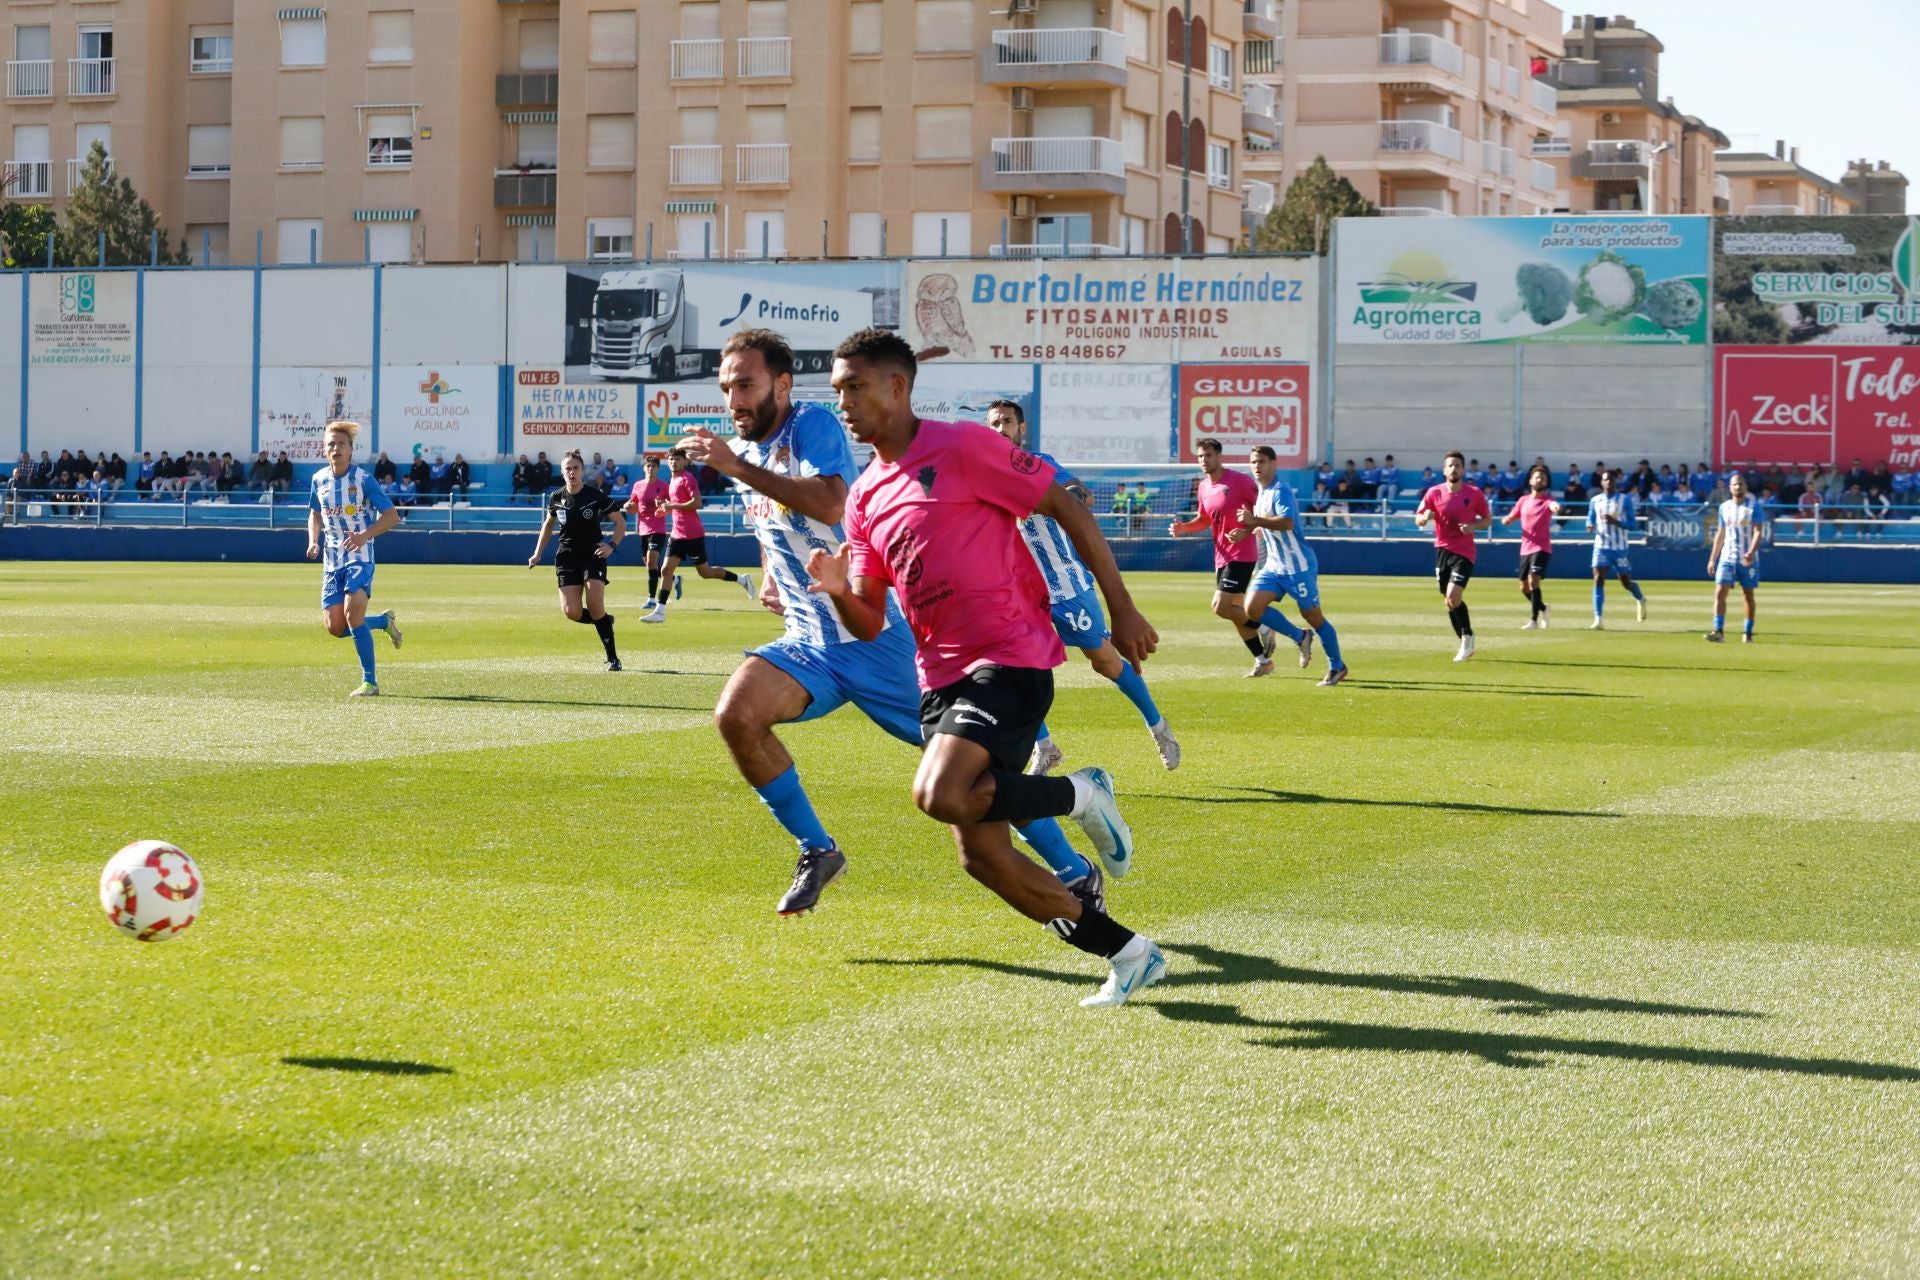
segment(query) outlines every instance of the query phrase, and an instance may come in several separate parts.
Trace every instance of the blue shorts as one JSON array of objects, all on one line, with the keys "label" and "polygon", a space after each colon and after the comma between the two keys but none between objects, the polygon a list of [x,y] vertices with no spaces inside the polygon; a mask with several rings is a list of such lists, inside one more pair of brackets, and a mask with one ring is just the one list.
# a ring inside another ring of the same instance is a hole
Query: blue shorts
[{"label": "blue shorts", "polygon": [[1318,608],[1320,603],[1317,568],[1309,568],[1297,574],[1289,574],[1267,571],[1257,574],[1251,585],[1251,593],[1256,594],[1264,593],[1293,600],[1300,609]]},{"label": "blue shorts", "polygon": [[1718,586],[1738,586],[1746,590],[1754,590],[1759,584],[1758,564],[1747,565],[1735,559],[1735,561],[1724,561],[1717,566],[1714,581]]},{"label": "blue shorts", "polygon": [[364,592],[371,596],[374,574],[374,566],[371,562],[357,561],[348,563],[340,568],[325,570],[323,576],[321,607],[326,609],[343,602],[354,592]]},{"label": "blue shorts", "polygon": [[812,698],[807,709],[790,723],[820,718],[851,702],[887,733],[919,749],[922,745],[921,704],[912,633],[904,621],[895,620],[875,640],[814,645],[783,638],[746,652],[770,663],[797,681]]},{"label": "blue shorts", "polygon": [[1596,544],[1593,552],[1592,567],[1596,569],[1608,569],[1622,575],[1631,576],[1631,563],[1628,549],[1610,550],[1603,549]]},{"label": "blue shorts", "polygon": [[1096,650],[1106,643],[1111,634],[1107,626],[1100,600],[1095,592],[1089,591],[1051,605],[1051,617],[1056,633],[1066,646],[1087,650]]}]

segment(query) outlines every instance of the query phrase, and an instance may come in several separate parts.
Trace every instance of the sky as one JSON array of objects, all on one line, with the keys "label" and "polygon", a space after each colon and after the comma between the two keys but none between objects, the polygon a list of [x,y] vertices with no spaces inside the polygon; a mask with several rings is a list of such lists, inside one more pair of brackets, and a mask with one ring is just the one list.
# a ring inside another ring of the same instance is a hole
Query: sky
[{"label": "sky", "polygon": [[1594,0],[1557,0],[1569,21],[1584,13],[1627,16],[1661,40],[1661,93],[1731,138],[1735,149],[1772,151],[1776,138],[1799,147],[1802,165],[1838,182],[1851,159],[1888,160],[1912,181],[1908,210],[1920,212],[1920,129],[1913,124],[1911,86],[1920,68],[1920,0]]}]

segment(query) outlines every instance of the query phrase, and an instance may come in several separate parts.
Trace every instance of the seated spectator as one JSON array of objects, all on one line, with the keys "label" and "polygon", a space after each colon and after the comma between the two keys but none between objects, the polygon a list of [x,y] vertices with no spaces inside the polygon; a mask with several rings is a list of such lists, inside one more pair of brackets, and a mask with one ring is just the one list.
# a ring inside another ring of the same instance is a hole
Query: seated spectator
[{"label": "seated spectator", "polygon": [[1871,475],[1860,458],[1856,457],[1851,460],[1851,466],[1841,479],[1842,492],[1851,489],[1859,489],[1864,497],[1864,491],[1871,482]]},{"label": "seated spectator", "polygon": [[23,514],[26,495],[32,488],[33,466],[30,456],[23,452],[13,467],[6,482],[4,505],[0,507],[0,523],[13,523],[18,521]]},{"label": "seated spectator", "polygon": [[107,479],[116,496],[128,481],[129,464],[116,450],[112,454],[105,469]]},{"label": "seated spectator", "polygon": [[1657,474],[1656,481],[1664,492],[1671,494],[1677,487],[1677,481],[1670,464],[1662,463]]},{"label": "seated spectator", "polygon": [[1702,462],[1693,469],[1693,486],[1696,492],[1705,495],[1712,492],[1719,478],[1706,462]]},{"label": "seated spectator", "polygon": [[271,491],[283,493],[290,489],[293,478],[293,470],[288,451],[282,450],[273,464],[269,477],[269,487]]},{"label": "seated spectator", "polygon": [[1891,508],[1888,498],[1878,483],[1869,485],[1862,504],[1862,512],[1865,522],[1862,528],[1863,535],[1873,535],[1881,532],[1881,527],[1890,517]]},{"label": "seated spectator", "polygon": [[[1916,479],[1914,471],[1909,467],[1903,465],[1900,469],[1892,473],[1888,494],[1891,503],[1896,508],[1906,506],[1915,501]],[[1907,513],[1896,512],[1897,516],[1905,517]]]},{"label": "seated spectator", "polygon": [[83,500],[93,504],[96,508],[110,502],[112,498],[112,490],[103,470],[96,467],[89,481],[83,482],[82,487]]},{"label": "seated spectator", "polygon": [[1647,458],[1642,458],[1638,463],[1634,472],[1624,480],[1623,487],[1643,499],[1649,495],[1652,486],[1658,479]]},{"label": "seated spectator", "polygon": [[1730,499],[1731,495],[1725,477],[1717,477],[1713,487],[1706,495],[1706,503],[1717,511],[1720,504]]},{"label": "seated spectator", "polygon": [[38,489],[49,488],[55,476],[54,464],[47,450],[43,449],[33,471],[32,480],[32,487]]},{"label": "seated spectator", "polygon": [[1440,480],[1431,466],[1423,467],[1420,484],[1423,493]]},{"label": "seated spectator", "polygon": [[138,467],[135,485],[137,494],[143,499],[150,497],[153,491],[155,472],[155,465],[150,451],[142,452],[142,457]]},{"label": "seated spectator", "polygon": [[1577,467],[1570,469],[1567,483],[1561,495],[1561,514],[1556,523],[1556,528],[1564,528],[1570,519],[1583,519],[1589,498],[1589,493]]},{"label": "seated spectator", "polygon": [[261,449],[249,469],[247,479],[249,490],[253,492],[266,492],[270,486],[273,468],[266,451]]},{"label": "seated spectator", "polygon": [[1116,489],[1109,511],[1111,515],[1129,516],[1132,511],[1132,503],[1131,496],[1122,483]]},{"label": "seated spectator", "polygon": [[208,453],[205,476],[207,487],[214,492],[224,492],[225,467],[217,453]]},{"label": "seated spectator", "polygon": [[1673,505],[1694,505],[1698,503],[1699,499],[1692,486],[1691,478],[1685,474],[1683,466],[1683,472],[1676,481],[1676,487],[1670,496]]},{"label": "seated spectator", "polygon": [[1337,479],[1331,492],[1328,507],[1328,528],[1332,527],[1333,517],[1338,516],[1343,527],[1352,528],[1351,511],[1354,504],[1363,500],[1360,491],[1361,482],[1356,470],[1349,464],[1348,472]]},{"label": "seated spectator", "polygon": [[234,458],[231,452],[223,451],[221,457],[222,474],[218,488],[221,493],[228,493],[240,487],[243,482],[243,465]]},{"label": "seated spectator", "polygon": [[52,493],[51,513],[58,516],[76,517],[81,515],[79,485],[70,471],[62,470],[55,475],[51,485]]},{"label": "seated spectator", "polygon": [[416,455],[406,476],[412,483],[418,505],[431,505],[434,490],[431,466],[424,457]]},{"label": "seated spectator", "polygon": [[1834,522],[1836,530],[1851,530],[1858,533],[1865,518],[1865,495],[1859,487],[1849,485],[1840,495],[1837,500],[1826,507],[1828,518]]},{"label": "seated spectator", "polygon": [[612,488],[610,492],[618,492],[622,490],[629,490],[632,482],[624,469],[615,472],[611,481]]},{"label": "seated spectator", "polygon": [[533,467],[526,454],[522,453],[513,467],[511,475],[510,505],[519,505],[522,495],[526,495],[529,502],[533,501],[533,492],[532,481]]},{"label": "seated spectator", "polygon": [[386,450],[381,450],[373,465],[373,479],[385,489],[393,486],[397,478],[397,469]]},{"label": "seated spectator", "polygon": [[185,491],[206,491],[209,487],[209,465],[204,452],[196,452],[187,464],[183,487],[183,499]]},{"label": "seated spectator", "polygon": [[1656,480],[1650,487],[1646,500],[1647,504],[1653,506],[1663,506],[1672,505],[1672,499],[1665,491],[1662,485]]},{"label": "seated spectator", "polygon": [[555,474],[553,466],[549,460],[545,451],[539,451],[530,474],[532,492],[537,496],[542,496],[555,486]]},{"label": "seated spectator", "polygon": [[1134,514],[1142,516],[1150,514],[1152,506],[1152,496],[1144,482],[1137,481],[1131,497]]},{"label": "seated spectator", "polygon": [[1876,464],[1869,476],[1868,484],[1861,486],[1865,489],[1877,488],[1883,496],[1890,493],[1892,485],[1892,478],[1887,461],[1883,460]]},{"label": "seated spectator", "polygon": [[469,501],[471,478],[470,464],[465,460],[463,454],[456,452],[455,458],[449,468],[447,482],[449,495],[457,494],[460,501],[465,502]]},{"label": "seated spectator", "polygon": [[1492,473],[1481,466],[1477,458],[1469,461],[1468,465],[1464,474],[1467,482],[1481,488],[1484,492],[1490,488]]},{"label": "seated spectator", "polygon": [[1348,459],[1343,472],[1336,483],[1336,492],[1344,484],[1346,501],[1359,502],[1369,496],[1362,476],[1352,459]]},{"label": "seated spectator", "polygon": [[1605,461],[1597,461],[1594,467],[1587,475],[1585,485],[1590,493],[1600,489],[1600,476],[1609,469]]},{"label": "seated spectator", "polygon": [[1380,495],[1385,503],[1391,503],[1399,496],[1400,482],[1400,474],[1393,455],[1386,455],[1380,468],[1379,479]]},{"label": "seated spectator", "polygon": [[394,489],[392,499],[395,505],[401,507],[412,507],[418,504],[418,488],[411,471],[401,476]]},{"label": "seated spectator", "polygon": [[1336,472],[1330,463],[1323,462],[1316,470],[1314,481],[1316,487],[1330,494],[1336,483],[1338,477]]},{"label": "seated spectator", "polygon": [[71,469],[77,480],[84,481],[90,478],[97,465],[83,447],[73,459]]},{"label": "seated spectator", "polygon": [[1366,457],[1360,472],[1360,496],[1364,499],[1376,499],[1379,495],[1379,468],[1375,458]]},{"label": "seated spectator", "polygon": [[450,465],[442,454],[437,453],[429,469],[429,483],[426,490],[437,496],[450,496],[451,487],[450,476]]},{"label": "seated spectator", "polygon": [[608,457],[601,466],[595,483],[605,491],[612,492],[617,485],[616,476],[616,467],[612,458]]},{"label": "seated spectator", "polygon": [[1506,470],[1500,474],[1496,483],[1501,501],[1510,507],[1517,502],[1525,487],[1525,481],[1516,460],[1510,460]]},{"label": "seated spectator", "polygon": [[172,494],[176,489],[173,460],[168,452],[163,449],[158,460],[154,465],[152,492],[156,498],[164,498]]},{"label": "seated spectator", "polygon": [[1810,521],[1817,532],[1822,506],[1822,498],[1820,490],[1814,487],[1803,487],[1797,499],[1793,502],[1798,518]]}]

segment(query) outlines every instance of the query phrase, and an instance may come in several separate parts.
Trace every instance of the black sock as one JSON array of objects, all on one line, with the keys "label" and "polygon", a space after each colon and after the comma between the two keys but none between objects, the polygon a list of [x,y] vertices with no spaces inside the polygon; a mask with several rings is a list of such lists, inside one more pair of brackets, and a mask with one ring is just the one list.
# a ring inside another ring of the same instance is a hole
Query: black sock
[{"label": "black sock", "polygon": [[1258,659],[1264,659],[1266,655],[1263,643],[1257,633],[1256,636],[1244,639],[1243,642],[1251,654]]},{"label": "black sock", "polygon": [[1469,610],[1463,601],[1458,607],[1458,630],[1463,638],[1472,635],[1472,627]]},{"label": "black sock", "polygon": [[656,569],[649,569],[648,574],[648,585],[647,598],[652,599],[658,595],[660,572]]},{"label": "black sock", "polygon": [[721,575],[726,582],[730,583],[734,583],[738,581],[738,575],[729,570],[722,570]]},{"label": "black sock", "polygon": [[609,613],[598,619],[593,620],[606,654],[608,661],[617,661],[614,632],[614,617]]},{"label": "black sock", "polygon": [[1075,948],[1096,956],[1109,959],[1116,955],[1132,941],[1136,934],[1091,905],[1083,904],[1080,920],[1071,922],[1063,918],[1050,921],[1047,927]]},{"label": "black sock", "polygon": [[1461,634],[1461,627],[1459,615],[1459,610],[1454,607],[1450,606],[1446,609],[1449,622],[1457,637]]},{"label": "black sock", "polygon": [[1536,619],[1544,613],[1546,607],[1544,603],[1541,589],[1535,586],[1530,593],[1533,615]]},{"label": "black sock", "polygon": [[578,616],[572,619],[576,624],[591,626],[595,626],[595,620],[592,618],[583,610]]},{"label": "black sock", "polygon": [[1061,817],[1071,813],[1074,801],[1074,788],[1070,778],[1035,776],[997,769],[990,772],[995,782],[995,795],[982,822],[1011,822],[1021,825],[1043,817]]}]

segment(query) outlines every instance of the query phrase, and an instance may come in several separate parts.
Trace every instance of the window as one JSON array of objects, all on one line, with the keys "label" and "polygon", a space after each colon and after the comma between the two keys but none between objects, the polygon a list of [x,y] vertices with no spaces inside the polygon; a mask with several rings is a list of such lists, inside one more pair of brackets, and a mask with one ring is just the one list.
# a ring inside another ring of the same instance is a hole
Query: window
[{"label": "window", "polygon": [[1125,163],[1130,166],[1144,168],[1148,166],[1148,137],[1150,129],[1149,117],[1141,113],[1128,110],[1122,114],[1122,132]]},{"label": "window", "polygon": [[50,27],[45,25],[19,26],[15,28],[15,59],[19,61],[50,61]]},{"label": "window", "polygon": [[14,125],[13,130],[13,147],[10,159],[18,162],[33,163],[46,162],[50,158],[49,126],[41,124],[28,125]]},{"label": "window", "polygon": [[326,28],[324,18],[291,18],[280,20],[281,62],[282,67],[324,66],[326,59]]},{"label": "window", "polygon": [[921,160],[956,159],[970,159],[972,155],[972,110],[966,106],[928,106],[914,108],[915,140],[914,158]]},{"label": "window", "polygon": [[854,55],[880,55],[883,50],[883,5],[877,0],[857,0],[851,6],[851,16],[849,52]]},{"label": "window", "polygon": [[281,219],[278,223],[278,241],[277,262],[284,264],[298,264],[323,261],[321,245],[322,220],[317,218],[307,219]]},{"label": "window", "polygon": [[745,216],[745,254],[750,257],[783,258],[786,254],[785,227],[785,212],[749,212]]},{"label": "window", "polygon": [[786,107],[782,105],[750,106],[746,108],[747,141],[752,144],[783,144],[788,141]]},{"label": "window", "polygon": [[678,111],[679,141],[682,145],[712,145],[718,141],[718,109],[714,107],[686,107]]},{"label": "window", "polygon": [[413,156],[413,113],[409,111],[396,112],[369,112],[366,117],[367,165],[371,168],[387,168],[410,167]]},{"label": "window", "polygon": [[1128,215],[1123,217],[1120,247],[1127,253],[1144,253],[1147,249],[1147,239],[1151,222],[1145,217]]},{"label": "window", "polygon": [[682,5],[680,10],[681,24],[681,38],[685,40],[720,39],[720,6],[716,3],[688,3]]},{"label": "window", "polygon": [[878,212],[856,212],[848,214],[848,235],[847,254],[851,257],[879,257],[882,252],[883,222]]},{"label": "window", "polygon": [[185,241],[193,263],[200,265],[225,265],[229,263],[229,224],[188,224],[186,228]]},{"label": "window", "polygon": [[324,117],[308,117],[283,117],[280,122],[280,166],[285,169],[318,169],[324,164]]},{"label": "window", "polygon": [[1209,45],[1209,80],[1216,87],[1231,91],[1234,83],[1234,60],[1231,45],[1216,42]]},{"label": "window", "polygon": [[555,260],[555,227],[548,226],[520,226],[513,229],[516,233],[515,260],[551,262]]},{"label": "window", "polygon": [[195,26],[190,28],[190,73],[230,73],[232,69],[232,28],[228,25],[216,26]]},{"label": "window", "polygon": [[93,143],[98,142],[110,161],[112,152],[111,123],[76,123],[75,128],[75,143],[74,154],[83,166],[90,156]]},{"label": "window", "polygon": [[633,255],[634,233],[634,221],[632,217],[618,218],[596,218],[588,220],[588,252],[591,259],[630,259]]},{"label": "window", "polygon": [[636,122],[633,114],[610,114],[606,115],[590,115],[587,119],[587,164],[589,168],[633,169],[637,155]]},{"label": "window", "polygon": [[877,107],[852,108],[849,113],[848,160],[854,163],[871,163],[880,161],[882,153],[881,109]]},{"label": "window", "polygon": [[675,217],[676,255],[681,258],[704,258],[713,256],[721,250],[716,234],[715,221],[711,215],[683,215]]},{"label": "window", "polygon": [[971,253],[971,215],[967,212],[916,212],[913,216],[912,253],[916,256],[964,256]]},{"label": "window", "polygon": [[411,261],[413,246],[413,224],[406,222],[376,222],[362,225],[363,247],[367,261],[386,263],[403,263]]},{"label": "window", "polygon": [[1272,40],[1250,38],[1243,43],[1243,72],[1247,75],[1257,75],[1270,74],[1276,69],[1275,48]]},{"label": "window", "polygon": [[1213,187],[1230,188],[1232,184],[1232,158],[1230,145],[1209,140],[1206,147],[1208,181]]},{"label": "window", "polygon": [[747,0],[746,10],[747,22],[747,34],[748,38],[783,37],[789,34],[787,0]]},{"label": "window", "polygon": [[369,13],[369,63],[410,63],[414,60],[413,43],[413,10],[395,10]]},{"label": "window", "polygon": [[[532,169],[557,169],[557,123],[543,122],[524,122],[516,125],[516,166]],[[626,162],[631,167],[634,152],[628,150]]]},{"label": "window", "polygon": [[519,23],[518,37],[519,49],[519,69],[523,71],[543,71],[558,70],[560,63],[559,50],[560,38],[558,21],[549,19],[523,20]]},{"label": "window", "polygon": [[231,126],[224,124],[211,125],[192,125],[188,127],[189,177],[227,177],[231,167]]},{"label": "window", "polygon": [[1151,16],[1148,11],[1133,5],[1125,5],[1123,17],[1123,33],[1126,56],[1133,61],[1150,62]]},{"label": "window", "polygon": [[600,65],[631,65],[637,61],[637,43],[636,14],[631,10],[595,11],[589,14],[589,63]]},{"label": "window", "polygon": [[972,0],[916,0],[915,8],[916,28],[915,50],[922,53],[951,52],[971,52],[974,46],[973,31],[975,5]]},{"label": "window", "polygon": [[1225,254],[1231,252],[1232,244],[1226,238],[1214,235],[1207,235],[1205,243],[1205,251],[1209,254]]}]

